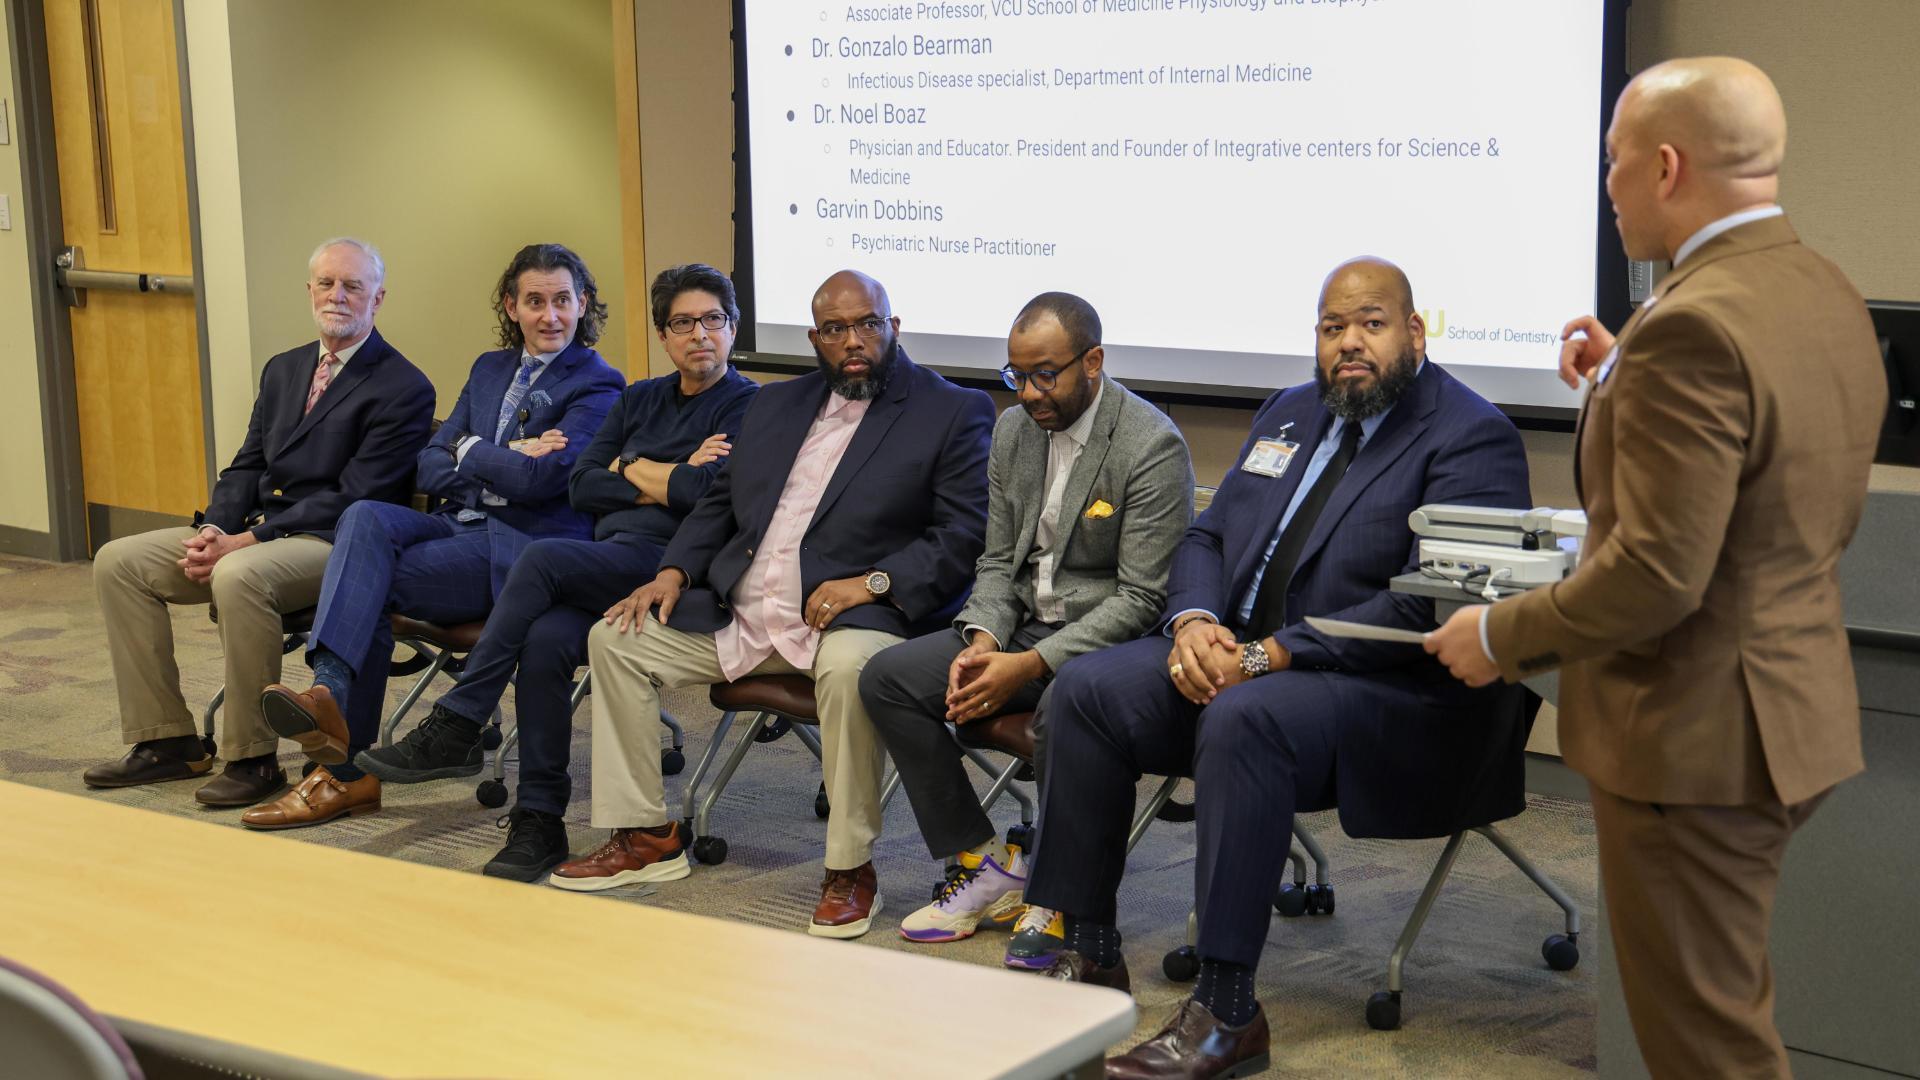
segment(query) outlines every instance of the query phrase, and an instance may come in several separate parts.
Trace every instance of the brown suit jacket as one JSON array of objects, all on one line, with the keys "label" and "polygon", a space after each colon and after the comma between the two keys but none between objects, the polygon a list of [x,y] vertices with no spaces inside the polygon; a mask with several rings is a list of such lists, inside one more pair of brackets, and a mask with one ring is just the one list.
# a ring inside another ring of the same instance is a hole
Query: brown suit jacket
[{"label": "brown suit jacket", "polygon": [[1838,268],[1803,245],[1784,216],[1739,225],[1707,242],[1673,271],[1621,332],[1613,370],[1588,395],[1576,434],[1576,477],[1589,522],[1582,563],[1571,577],[1489,609],[1488,642],[1509,681],[1561,666],[1560,735],[1566,762],[1610,793],[1645,802],[1731,805],[1768,801],[1798,803],[1862,769],[1856,688],[1842,616],[1837,564],[1861,517],[1886,395],[1884,372],[1865,303]]}]

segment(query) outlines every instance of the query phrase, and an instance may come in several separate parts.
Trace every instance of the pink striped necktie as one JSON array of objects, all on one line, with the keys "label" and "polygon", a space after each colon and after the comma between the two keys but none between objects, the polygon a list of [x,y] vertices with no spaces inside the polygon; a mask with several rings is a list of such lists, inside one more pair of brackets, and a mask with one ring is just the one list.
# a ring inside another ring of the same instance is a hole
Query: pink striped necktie
[{"label": "pink striped necktie", "polygon": [[305,413],[310,413],[317,402],[330,385],[337,357],[329,352],[323,354],[316,368],[305,406]]}]

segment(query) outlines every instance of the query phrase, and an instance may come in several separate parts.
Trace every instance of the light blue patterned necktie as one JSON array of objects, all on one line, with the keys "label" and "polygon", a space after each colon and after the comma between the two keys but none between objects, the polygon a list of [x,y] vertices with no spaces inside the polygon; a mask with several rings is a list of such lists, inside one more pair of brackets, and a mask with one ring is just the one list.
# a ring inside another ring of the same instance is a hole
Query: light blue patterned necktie
[{"label": "light blue patterned necktie", "polygon": [[530,357],[523,357],[517,377],[504,395],[496,429],[495,444],[501,444],[515,416],[517,408],[527,392],[539,366],[538,362]]}]

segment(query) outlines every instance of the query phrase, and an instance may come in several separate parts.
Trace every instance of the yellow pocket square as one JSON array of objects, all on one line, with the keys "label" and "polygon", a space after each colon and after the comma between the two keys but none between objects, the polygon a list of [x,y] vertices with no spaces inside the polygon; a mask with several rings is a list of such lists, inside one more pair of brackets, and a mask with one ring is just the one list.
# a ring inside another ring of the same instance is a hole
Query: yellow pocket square
[{"label": "yellow pocket square", "polygon": [[1110,517],[1115,512],[1115,508],[1104,499],[1096,501],[1088,507],[1083,516],[1089,520],[1097,520]]}]

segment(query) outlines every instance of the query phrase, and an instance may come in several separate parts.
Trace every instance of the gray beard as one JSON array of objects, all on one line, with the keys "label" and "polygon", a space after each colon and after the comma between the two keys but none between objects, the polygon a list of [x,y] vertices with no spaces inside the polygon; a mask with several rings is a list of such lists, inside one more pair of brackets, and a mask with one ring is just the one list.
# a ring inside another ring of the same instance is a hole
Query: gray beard
[{"label": "gray beard", "polygon": [[1399,357],[1364,388],[1352,388],[1333,382],[1316,362],[1313,375],[1322,400],[1332,414],[1352,422],[1359,422],[1383,413],[1397,403],[1413,385],[1419,360],[1411,351]]},{"label": "gray beard", "polygon": [[867,400],[878,396],[885,388],[894,369],[899,347],[897,338],[884,354],[870,366],[868,374],[864,379],[848,379],[831,366],[819,349],[815,347],[816,358],[821,372],[832,392],[850,401]]}]

